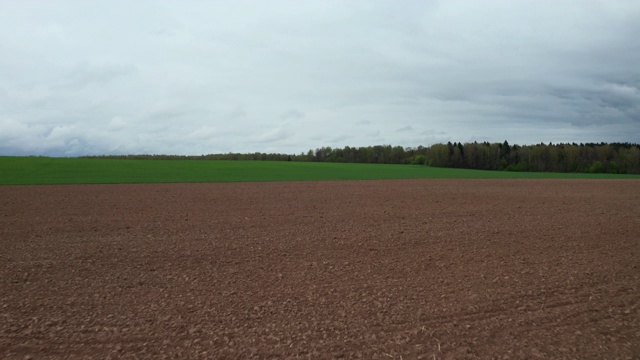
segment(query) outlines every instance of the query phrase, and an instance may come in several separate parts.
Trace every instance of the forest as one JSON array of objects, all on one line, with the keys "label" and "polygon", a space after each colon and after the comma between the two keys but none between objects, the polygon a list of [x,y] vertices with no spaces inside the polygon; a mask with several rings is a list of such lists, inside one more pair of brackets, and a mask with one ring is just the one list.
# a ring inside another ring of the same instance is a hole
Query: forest
[{"label": "forest", "polygon": [[145,159],[240,160],[287,161],[362,163],[403,164],[425,165],[435,167],[444,167],[489,170],[540,172],[573,172],[596,173],[640,174],[640,145],[629,143],[571,143],[524,145],[511,145],[505,140],[503,143],[475,142],[471,143],[449,142],[445,144],[440,143],[429,146],[408,147],[385,145],[358,147],[346,146],[342,148],[323,147],[300,154],[257,153],[231,153],[194,156],[168,155],[124,155],[90,156],[94,158]]}]

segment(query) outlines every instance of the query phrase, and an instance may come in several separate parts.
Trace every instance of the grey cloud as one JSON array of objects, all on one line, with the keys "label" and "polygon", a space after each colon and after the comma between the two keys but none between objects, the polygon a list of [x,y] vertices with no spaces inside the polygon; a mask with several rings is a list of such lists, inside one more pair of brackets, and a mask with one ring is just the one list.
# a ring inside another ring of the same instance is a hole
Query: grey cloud
[{"label": "grey cloud", "polygon": [[162,38],[171,38],[176,36],[178,34],[177,33],[174,29],[168,28],[159,28],[161,29],[157,29],[155,32],[156,35]]},{"label": "grey cloud", "polygon": [[328,143],[333,144],[344,143],[344,142],[353,138],[352,136],[344,135],[330,139]]},{"label": "grey cloud", "polygon": [[294,109],[291,109],[282,114],[280,117],[282,120],[286,120],[293,119],[295,120],[303,118],[305,114],[301,112]]},{"label": "grey cloud", "polygon": [[248,115],[246,111],[245,112],[244,107],[239,105],[229,114],[229,118],[231,119],[235,119],[245,117]]},{"label": "grey cloud", "polygon": [[215,139],[220,133],[218,129],[214,126],[204,126],[195,130],[184,136],[184,140],[208,140]]},{"label": "grey cloud", "polygon": [[432,129],[428,129],[420,132],[420,134],[424,135],[428,135],[433,136],[433,135],[444,136],[448,135],[447,132],[439,130]]},{"label": "grey cloud", "polygon": [[262,143],[271,143],[280,141],[286,139],[291,136],[291,133],[281,126],[280,128],[275,128],[260,134],[251,138],[253,142]]},{"label": "grey cloud", "polygon": [[413,127],[411,126],[403,126],[405,127],[398,128],[397,127],[396,132],[408,132],[413,131]]},{"label": "grey cloud", "polygon": [[159,104],[150,106],[148,109],[142,111],[142,112],[139,116],[139,120],[149,123],[160,124],[167,121],[174,121],[189,120],[193,118],[200,118],[208,115],[208,111],[204,109],[194,108],[189,107],[182,104]]},{"label": "grey cloud", "polygon": [[595,101],[603,106],[613,108],[624,114],[630,119],[637,122],[640,122],[640,91],[637,87],[624,84],[606,84],[602,90],[596,95]]},{"label": "grey cloud", "polygon": [[[565,119],[578,126],[585,126],[599,123],[626,122],[631,121],[636,122],[640,122],[640,91],[637,87],[624,84],[612,83],[607,83],[585,88],[554,89],[548,92],[550,97],[548,104],[556,101],[559,105],[547,108],[550,110],[558,109],[563,107],[569,116],[565,114]],[[550,115],[549,120],[554,118]]]},{"label": "grey cloud", "polygon": [[58,91],[62,90],[65,88],[80,88],[92,85],[104,85],[119,78],[129,76],[136,74],[138,70],[134,65],[128,64],[100,64],[102,65],[89,64],[85,62],[77,64],[69,71],[61,77],[60,84],[56,87]]},{"label": "grey cloud", "polygon": [[160,6],[145,0],[133,3],[111,2],[88,4],[81,2],[0,2],[0,154],[75,155],[118,152],[191,153],[270,150],[297,153],[332,143],[366,146],[373,142],[411,146],[438,141],[477,139],[526,143],[557,141],[640,141],[640,43],[636,38],[640,30],[640,3],[633,1],[568,0],[547,7],[530,0],[515,3],[508,0],[437,2],[349,1],[295,2],[278,0],[265,5],[252,2],[168,2]]}]

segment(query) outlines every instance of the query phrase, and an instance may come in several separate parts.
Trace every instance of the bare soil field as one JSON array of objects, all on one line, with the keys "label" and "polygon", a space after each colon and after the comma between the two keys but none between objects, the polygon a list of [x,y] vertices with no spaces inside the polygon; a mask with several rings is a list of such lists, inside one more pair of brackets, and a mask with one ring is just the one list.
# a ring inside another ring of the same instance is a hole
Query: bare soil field
[{"label": "bare soil field", "polygon": [[226,358],[507,359],[640,359],[640,180],[395,180],[377,181],[130,185],[0,186],[0,359],[88,358]]}]

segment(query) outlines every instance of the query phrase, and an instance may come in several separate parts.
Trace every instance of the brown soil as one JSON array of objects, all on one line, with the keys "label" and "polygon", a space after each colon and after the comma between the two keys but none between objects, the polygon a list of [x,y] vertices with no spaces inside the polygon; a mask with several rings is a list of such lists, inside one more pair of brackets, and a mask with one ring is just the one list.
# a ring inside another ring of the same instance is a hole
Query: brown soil
[{"label": "brown soil", "polygon": [[275,183],[39,186],[0,186],[0,357],[7,359],[38,358],[365,358],[369,359],[556,358],[579,359],[640,358],[640,181],[540,180],[410,180],[402,181],[295,182]]}]

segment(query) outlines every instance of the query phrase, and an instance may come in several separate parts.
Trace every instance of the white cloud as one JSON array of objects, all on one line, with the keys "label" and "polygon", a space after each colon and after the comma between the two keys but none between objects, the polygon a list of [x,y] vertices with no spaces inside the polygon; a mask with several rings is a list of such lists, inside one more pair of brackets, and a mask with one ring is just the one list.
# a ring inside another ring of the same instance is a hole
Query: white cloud
[{"label": "white cloud", "polygon": [[183,139],[192,141],[195,140],[209,140],[214,139],[219,133],[218,128],[211,126],[204,126],[186,135]]},{"label": "white cloud", "polygon": [[270,143],[279,141],[284,140],[291,136],[291,133],[284,128],[280,127],[280,128],[273,129],[268,131],[252,137],[252,141],[258,143]]},{"label": "white cloud", "polygon": [[253,1],[223,2],[195,2],[113,1],[97,3],[73,0],[50,2],[0,2],[0,154],[69,155],[140,152],[194,154],[231,151],[238,152],[269,151],[297,153],[321,146],[395,144],[407,146],[427,145],[435,141],[464,141],[475,139],[529,143],[568,141],[640,141],[640,47],[635,34],[640,33],[640,2],[627,0],[613,2],[572,0],[550,3],[528,0],[413,2],[327,1],[315,2],[281,1],[257,4]]}]

